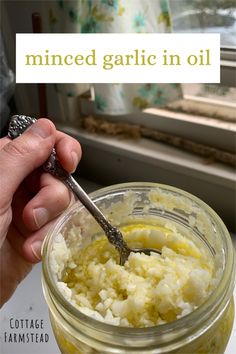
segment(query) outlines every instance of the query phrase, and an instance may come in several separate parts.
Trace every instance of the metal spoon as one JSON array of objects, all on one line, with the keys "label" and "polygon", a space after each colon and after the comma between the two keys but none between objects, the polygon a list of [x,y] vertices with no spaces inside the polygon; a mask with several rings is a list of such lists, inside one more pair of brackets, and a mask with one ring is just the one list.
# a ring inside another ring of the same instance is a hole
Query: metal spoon
[{"label": "metal spoon", "polygon": [[[120,264],[124,265],[129,256],[131,252],[135,252],[144,253],[148,255],[152,252],[155,252],[161,254],[160,250],[148,248],[130,248],[124,240],[121,232],[117,228],[110,224],[104,215],[98,208],[95,204],[87,194],[76,181],[68,172],[64,170],[59,161],[57,157],[55,149],[54,148],[49,158],[43,166],[45,171],[48,172],[63,182],[66,186],[70,188],[75,195],[81,202],[96,220],[101,227],[104,231],[107,237],[109,242],[118,250],[120,257]],[[28,116],[22,115],[15,115],[11,117],[9,126],[8,133],[9,138],[14,139],[20,135],[31,125],[36,122],[36,119]]]}]

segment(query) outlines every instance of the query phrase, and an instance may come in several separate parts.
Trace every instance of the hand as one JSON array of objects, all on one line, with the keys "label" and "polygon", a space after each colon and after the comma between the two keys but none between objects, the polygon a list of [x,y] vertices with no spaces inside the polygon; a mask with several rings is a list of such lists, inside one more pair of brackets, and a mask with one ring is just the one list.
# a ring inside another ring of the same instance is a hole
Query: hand
[{"label": "hand", "polygon": [[41,246],[48,229],[59,215],[66,209],[73,200],[70,192],[61,182],[43,171],[41,167],[55,147],[59,159],[63,167],[70,173],[74,171],[81,157],[81,149],[79,143],[74,139],[61,132],[57,131],[53,123],[46,119],[40,119],[25,132],[13,141],[8,138],[0,139],[0,255],[1,259],[0,270],[0,300],[1,306],[10,298],[17,286],[32,268],[32,264],[38,262],[41,258]]}]

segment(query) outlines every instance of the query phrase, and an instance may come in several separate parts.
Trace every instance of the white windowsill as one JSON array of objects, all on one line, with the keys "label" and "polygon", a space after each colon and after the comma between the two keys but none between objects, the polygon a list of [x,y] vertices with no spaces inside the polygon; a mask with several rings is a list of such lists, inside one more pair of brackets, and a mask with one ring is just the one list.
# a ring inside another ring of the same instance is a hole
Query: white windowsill
[{"label": "white windowsill", "polygon": [[105,151],[114,152],[119,152],[119,154],[123,154],[127,157],[132,158],[141,162],[149,163],[156,166],[160,166],[166,168],[189,175],[218,184],[231,188],[235,188],[236,178],[234,168],[217,162],[210,164],[204,163],[204,158],[161,143],[142,138],[138,140],[110,137],[103,135],[92,134],[85,131],[63,126],[59,126],[60,129],[73,136],[80,141],[83,150],[83,145],[88,144],[93,146],[95,150],[102,149]]},{"label": "white windowsill", "polygon": [[[181,112],[173,111],[167,109],[153,108],[148,108],[144,110],[144,112],[152,115],[156,115],[156,117],[163,117],[172,119],[181,122],[192,123],[196,125],[201,125],[204,127],[208,127],[219,128],[219,129],[231,131],[235,133],[236,131],[236,113],[235,115],[236,108],[236,104],[234,113],[235,117],[235,122],[227,121],[205,116],[198,114],[193,114],[185,112]],[[189,96],[185,96],[186,101],[192,101],[193,101],[199,105],[199,99],[191,96],[191,100]],[[220,108],[227,109],[222,102],[218,103]],[[228,104],[232,112],[231,106],[234,104]],[[203,102],[206,104],[208,102]]]},{"label": "white windowsill", "polygon": [[[235,143],[236,123],[232,121],[227,121],[214,118],[209,118],[204,116],[172,111],[167,109],[153,108],[148,108],[142,111],[123,115],[99,115],[95,113],[94,101],[83,99],[81,101],[81,111],[84,116],[96,116],[99,118],[104,118],[115,122],[119,121],[134,124],[141,125],[173,135],[188,139],[207,145],[231,152],[235,152]],[[232,117],[232,120],[236,119],[234,110],[230,107],[219,106],[219,107],[213,109],[218,112],[223,107],[224,114]],[[195,104],[199,109],[199,102],[195,102]],[[206,103],[201,104],[206,106]]]}]

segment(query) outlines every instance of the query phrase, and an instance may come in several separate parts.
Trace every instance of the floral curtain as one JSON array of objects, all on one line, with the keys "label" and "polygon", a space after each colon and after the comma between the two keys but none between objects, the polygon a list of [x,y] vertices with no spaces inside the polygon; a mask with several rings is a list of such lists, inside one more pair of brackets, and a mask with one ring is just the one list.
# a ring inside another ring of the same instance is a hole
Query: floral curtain
[{"label": "floral curtain", "polygon": [[[171,31],[171,25],[170,14],[167,0],[61,0],[48,3],[48,32],[89,33],[167,33]],[[149,107],[160,106],[164,106],[170,102],[178,99],[182,97],[182,92],[179,84],[117,84],[94,84],[96,109],[98,113],[113,114],[126,114],[131,112]],[[70,97],[79,95],[89,89],[89,85],[85,84],[62,84],[57,87],[60,92]]]}]

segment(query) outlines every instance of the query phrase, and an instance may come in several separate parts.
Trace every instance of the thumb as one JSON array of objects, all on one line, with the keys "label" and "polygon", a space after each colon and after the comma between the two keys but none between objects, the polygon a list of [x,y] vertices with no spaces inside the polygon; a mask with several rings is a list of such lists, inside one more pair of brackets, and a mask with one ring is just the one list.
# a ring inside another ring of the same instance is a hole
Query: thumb
[{"label": "thumb", "polygon": [[29,129],[16,139],[3,146],[3,147],[0,151],[0,181],[1,193],[0,208],[4,208],[11,201],[14,194],[20,184],[33,170],[37,168],[45,162],[49,156],[55,143],[56,129],[53,123],[46,119],[40,119],[29,128]]}]

